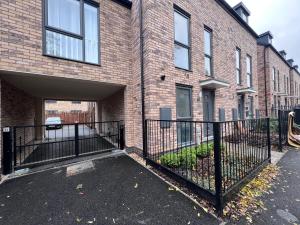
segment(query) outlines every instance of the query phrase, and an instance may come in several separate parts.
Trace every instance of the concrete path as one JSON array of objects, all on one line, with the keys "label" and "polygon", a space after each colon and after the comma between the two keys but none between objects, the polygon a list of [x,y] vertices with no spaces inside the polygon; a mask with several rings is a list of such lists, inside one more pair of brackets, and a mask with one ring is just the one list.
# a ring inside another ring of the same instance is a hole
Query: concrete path
[{"label": "concrete path", "polygon": [[[300,224],[300,150],[289,150],[279,162],[278,165],[281,169],[281,174],[279,177],[278,181],[271,190],[271,194],[263,195],[262,200],[267,210],[253,217],[253,224],[258,225],[281,225]],[[241,219],[237,224],[246,224],[245,219]]]},{"label": "concrete path", "polygon": [[205,224],[210,225],[219,224],[220,222],[197,206],[190,200],[177,191],[169,190],[169,186],[146,169],[138,164],[127,156],[123,155],[115,158],[110,158],[93,161],[78,166],[51,170],[7,181],[0,186],[0,224],[11,225],[40,225],[49,224],[53,225],[96,224],[107,225],[114,224],[133,225],[137,224],[148,225],[160,225]]}]

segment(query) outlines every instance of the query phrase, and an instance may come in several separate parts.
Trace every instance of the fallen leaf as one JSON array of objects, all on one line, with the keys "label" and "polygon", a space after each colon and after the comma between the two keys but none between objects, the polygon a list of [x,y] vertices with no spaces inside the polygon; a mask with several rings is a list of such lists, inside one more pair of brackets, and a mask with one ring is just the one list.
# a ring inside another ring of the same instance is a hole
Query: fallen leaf
[{"label": "fallen leaf", "polygon": [[83,185],[82,184],[78,184],[76,188],[76,190],[79,190],[83,188]]},{"label": "fallen leaf", "polygon": [[169,187],[168,190],[170,191],[174,191],[175,189],[173,187]]},{"label": "fallen leaf", "polygon": [[138,187],[138,183],[136,183],[134,187],[136,190]]}]

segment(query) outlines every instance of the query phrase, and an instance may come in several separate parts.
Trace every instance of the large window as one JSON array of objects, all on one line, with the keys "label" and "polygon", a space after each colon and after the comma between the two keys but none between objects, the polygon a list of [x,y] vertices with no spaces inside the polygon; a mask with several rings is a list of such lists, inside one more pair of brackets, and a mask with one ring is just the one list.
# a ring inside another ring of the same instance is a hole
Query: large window
[{"label": "large window", "polygon": [[45,0],[45,54],[51,56],[59,57],[61,58],[97,64],[99,63],[99,28],[98,7],[96,4],[88,3],[83,0]]},{"label": "large window", "polygon": [[174,26],[175,38],[174,42],[175,46],[174,48],[175,64],[176,67],[187,70],[190,70],[190,39],[190,17],[179,9],[175,9],[174,12]]},{"label": "large window", "polygon": [[287,93],[286,82],[286,77],[285,74],[283,80],[284,78],[284,93]]},{"label": "large window", "polygon": [[252,60],[251,56],[247,55],[246,60],[247,76],[247,86],[250,87],[248,88],[253,87],[252,69]]},{"label": "large window", "polygon": [[277,74],[277,78],[278,82],[277,80],[278,88],[278,92],[282,91],[280,89],[280,73],[278,69]]},{"label": "large window", "polygon": [[208,76],[213,76],[212,65],[212,31],[210,29],[206,28],[205,27],[204,34],[204,44],[205,62],[205,74]]},{"label": "large window", "polygon": [[239,84],[240,86],[241,82],[241,51],[238,47],[236,50],[236,78],[237,84]]},{"label": "large window", "polygon": [[192,105],[191,101],[192,97],[191,95],[192,93],[192,89],[188,87],[181,86],[177,86],[176,89],[176,100],[177,118],[179,122],[177,124],[177,128],[178,142],[182,144],[185,144],[192,141],[192,126],[190,122],[188,122],[192,120]]}]

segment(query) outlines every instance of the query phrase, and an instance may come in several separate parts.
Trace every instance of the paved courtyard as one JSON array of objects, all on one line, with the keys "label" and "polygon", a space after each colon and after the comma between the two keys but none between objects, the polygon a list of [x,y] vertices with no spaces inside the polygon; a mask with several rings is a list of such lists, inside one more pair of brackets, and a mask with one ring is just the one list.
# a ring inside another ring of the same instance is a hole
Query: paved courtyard
[{"label": "paved courtyard", "polygon": [[[48,224],[55,225],[68,224],[72,225],[77,224],[103,224],[107,225],[114,224],[133,225],[137,224],[156,225],[208,224],[212,225],[220,223],[217,219],[206,213],[192,202],[180,193],[169,189],[169,186],[143,167],[138,164],[127,156],[123,155],[116,158],[110,158],[94,161],[78,166],[76,171],[73,167],[51,170],[7,181],[0,186],[0,224],[11,225],[41,225]],[[81,170],[85,169],[82,173],[76,174]]]}]

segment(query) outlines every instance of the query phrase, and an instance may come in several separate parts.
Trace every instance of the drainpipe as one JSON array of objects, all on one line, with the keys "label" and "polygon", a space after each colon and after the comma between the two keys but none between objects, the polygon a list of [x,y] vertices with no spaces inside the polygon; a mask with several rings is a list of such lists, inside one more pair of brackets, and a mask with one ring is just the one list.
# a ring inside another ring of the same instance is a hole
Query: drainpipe
[{"label": "drainpipe", "polygon": [[267,78],[266,63],[266,49],[267,49],[265,45],[264,48],[264,77],[265,93],[265,103],[266,117],[268,117],[269,116],[268,111],[268,107],[267,103],[268,105],[267,94]]},{"label": "drainpipe", "polygon": [[145,124],[145,97],[144,78],[144,45],[143,18],[143,0],[140,0],[140,6],[139,10],[140,20],[140,61],[141,79],[141,99],[142,121],[142,125],[143,143],[143,155],[145,158],[146,154],[146,136],[145,131],[146,133]]}]

